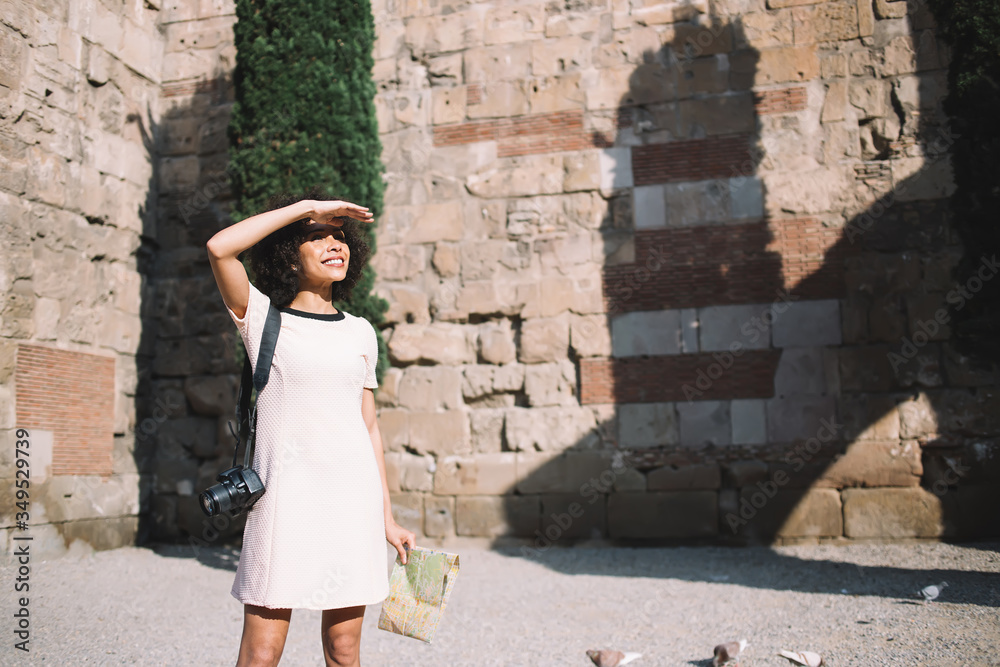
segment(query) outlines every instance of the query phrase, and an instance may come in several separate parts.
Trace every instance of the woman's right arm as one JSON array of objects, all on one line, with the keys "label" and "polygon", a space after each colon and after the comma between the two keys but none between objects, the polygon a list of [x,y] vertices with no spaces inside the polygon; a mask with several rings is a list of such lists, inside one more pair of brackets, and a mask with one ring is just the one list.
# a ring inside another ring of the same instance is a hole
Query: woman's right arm
[{"label": "woman's right arm", "polygon": [[206,244],[212,269],[219,289],[227,306],[241,319],[245,316],[249,300],[249,279],[238,256],[275,231],[297,220],[309,218],[319,223],[330,223],[338,225],[337,218],[348,216],[365,222],[373,222],[373,214],[365,207],[339,200],[302,200],[288,206],[253,216],[219,231]]},{"label": "woman's right arm", "polygon": [[216,281],[225,303],[241,320],[245,315],[249,300],[249,280],[245,270],[238,256],[275,231],[299,219],[315,217],[315,201],[303,200],[288,206],[253,216],[219,231],[206,244],[210,262]]}]

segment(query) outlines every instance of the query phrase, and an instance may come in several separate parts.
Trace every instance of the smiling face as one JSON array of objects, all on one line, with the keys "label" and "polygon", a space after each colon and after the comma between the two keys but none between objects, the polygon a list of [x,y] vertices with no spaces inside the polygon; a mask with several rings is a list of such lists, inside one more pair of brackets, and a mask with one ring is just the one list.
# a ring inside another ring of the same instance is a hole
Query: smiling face
[{"label": "smiling face", "polygon": [[299,284],[318,283],[326,283],[343,280],[347,274],[350,257],[350,249],[345,240],[344,231],[336,225],[310,222],[305,225],[305,237],[299,248],[300,259]]}]

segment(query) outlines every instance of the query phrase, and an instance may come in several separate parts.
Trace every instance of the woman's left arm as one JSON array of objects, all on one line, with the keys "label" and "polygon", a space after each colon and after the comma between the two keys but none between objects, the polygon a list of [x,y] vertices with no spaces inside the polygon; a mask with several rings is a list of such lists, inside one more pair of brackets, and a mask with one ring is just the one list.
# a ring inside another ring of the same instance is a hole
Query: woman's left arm
[{"label": "woman's left arm", "polygon": [[377,423],[375,402],[373,390],[364,387],[362,401],[362,414],[370,436],[381,479],[384,502],[384,512],[386,540],[397,549],[402,563],[406,564],[407,558],[404,543],[408,544],[411,548],[416,546],[414,533],[398,525],[393,518],[391,502],[387,479],[382,439]]}]

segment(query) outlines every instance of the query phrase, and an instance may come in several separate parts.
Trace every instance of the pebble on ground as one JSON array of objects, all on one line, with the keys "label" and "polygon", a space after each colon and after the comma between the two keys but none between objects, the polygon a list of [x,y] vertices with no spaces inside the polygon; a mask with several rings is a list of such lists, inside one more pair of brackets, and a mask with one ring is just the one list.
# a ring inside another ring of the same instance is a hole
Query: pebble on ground
[{"label": "pebble on ground", "polygon": [[[791,664],[776,654],[781,649],[817,651],[832,666],[918,665],[925,667],[1000,664],[1000,542],[954,545],[935,543],[726,548],[722,547],[554,547],[527,555],[522,547],[457,542],[443,548],[461,554],[461,569],[435,639],[431,645],[377,629],[380,603],[367,607],[363,626],[361,660],[364,667],[590,666],[585,650],[605,648],[641,652],[633,667],[710,665],[714,645],[747,637],[742,667]],[[6,560],[0,572],[4,596],[1,665],[235,665],[242,626],[242,605],[229,595],[239,551],[232,548],[193,549],[183,546],[157,545],[78,554],[31,563],[29,653],[14,649],[14,625],[16,564]],[[294,611],[281,667],[322,665],[319,633],[320,611]],[[944,580],[950,584],[933,603],[922,602],[917,591]],[[387,549],[387,569],[396,556]]]}]

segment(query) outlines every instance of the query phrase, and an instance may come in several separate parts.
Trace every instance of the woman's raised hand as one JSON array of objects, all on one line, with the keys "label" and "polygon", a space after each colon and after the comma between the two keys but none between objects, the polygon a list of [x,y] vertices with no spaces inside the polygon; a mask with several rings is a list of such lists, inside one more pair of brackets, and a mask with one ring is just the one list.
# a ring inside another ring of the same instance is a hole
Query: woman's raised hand
[{"label": "woman's raised hand", "polygon": [[349,217],[368,222],[373,222],[373,215],[367,207],[363,207],[349,202],[337,200],[314,200],[313,205],[313,214],[311,218],[318,223],[327,223],[339,226],[343,223],[337,218]]}]

